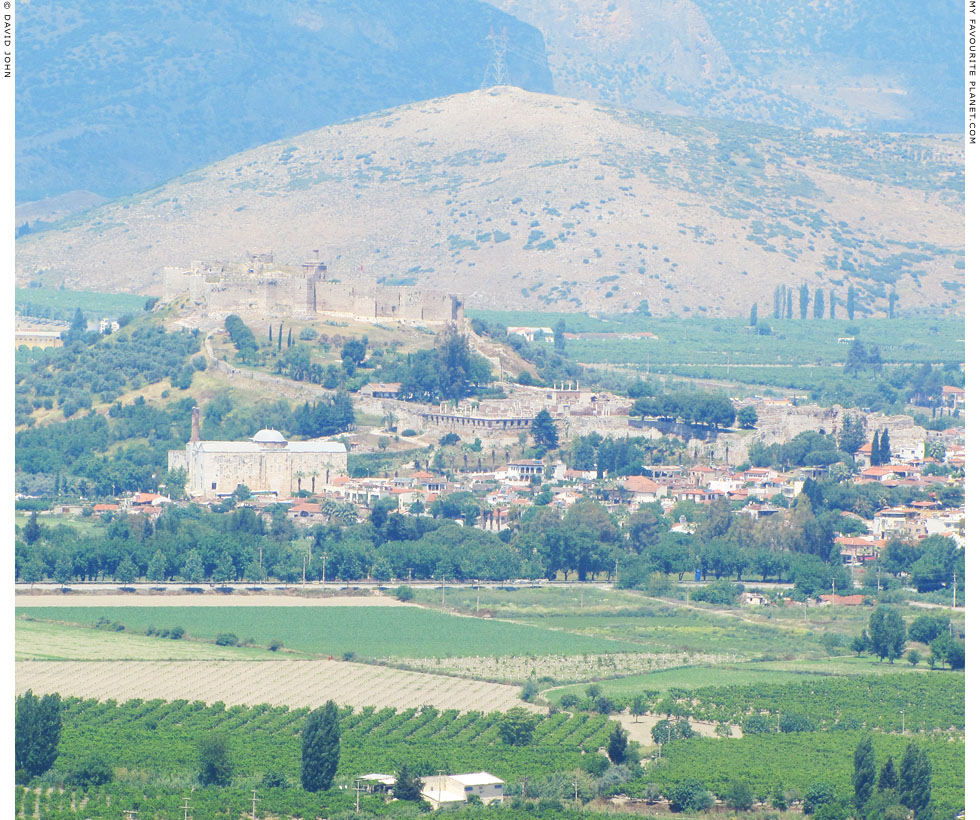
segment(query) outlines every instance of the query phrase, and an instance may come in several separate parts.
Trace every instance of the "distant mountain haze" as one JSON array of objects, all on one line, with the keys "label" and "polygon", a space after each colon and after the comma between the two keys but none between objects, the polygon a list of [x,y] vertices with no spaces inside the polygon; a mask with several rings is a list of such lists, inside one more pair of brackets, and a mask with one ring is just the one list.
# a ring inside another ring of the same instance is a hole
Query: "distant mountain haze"
[{"label": "distant mountain haze", "polygon": [[499,10],[477,0],[275,0],[174,0],[144,3],[35,0],[19,4],[16,105],[16,201],[25,203],[77,190],[112,197],[133,193],[245,149],[352,117],[411,102],[480,88],[492,53],[486,38],[490,30],[505,30],[513,48],[506,63],[510,82],[533,91],[550,92],[553,87],[539,31]]},{"label": "distant mountain haze", "polygon": [[828,0],[798,4],[784,0],[492,0],[493,4],[540,29],[544,35],[557,94],[651,111],[735,119],[794,127],[836,127],[924,133],[954,133],[962,129],[962,5],[951,0]]},{"label": "distant mountain haze", "polygon": [[221,160],[145,193],[108,202],[60,228],[22,237],[17,244],[17,282],[162,295],[162,268],[198,260],[242,260],[247,251],[270,250],[281,264],[300,264],[317,248],[331,275],[342,280],[432,287],[460,294],[468,306],[618,312],[645,307],[654,315],[746,316],[755,302],[761,318],[771,314],[774,286],[822,288],[828,310],[832,291],[842,304],[853,284],[858,314],[883,315],[894,289],[899,314],[961,311],[964,282],[963,146],[960,138],[806,130],[649,114],[503,86],[413,104],[280,140]]}]

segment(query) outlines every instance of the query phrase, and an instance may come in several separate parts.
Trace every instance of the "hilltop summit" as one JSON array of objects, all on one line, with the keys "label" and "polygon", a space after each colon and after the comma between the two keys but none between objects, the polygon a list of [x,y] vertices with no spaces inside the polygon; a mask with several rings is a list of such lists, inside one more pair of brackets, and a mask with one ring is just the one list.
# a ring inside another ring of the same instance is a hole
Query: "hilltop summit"
[{"label": "hilltop summit", "polygon": [[17,282],[162,294],[162,268],[198,260],[241,259],[247,250],[271,249],[279,263],[300,265],[315,247],[337,280],[453,290],[471,307],[617,311],[647,309],[653,314],[747,315],[753,302],[768,316],[775,286],[821,288],[842,300],[851,284],[857,289],[859,309],[883,312],[894,288],[901,313],[961,309],[963,281],[963,161],[961,144],[955,138],[799,130],[648,114],[503,87],[421,102],[352,120],[242,152],[135,197],[113,201],[58,229],[24,237],[18,243]]}]

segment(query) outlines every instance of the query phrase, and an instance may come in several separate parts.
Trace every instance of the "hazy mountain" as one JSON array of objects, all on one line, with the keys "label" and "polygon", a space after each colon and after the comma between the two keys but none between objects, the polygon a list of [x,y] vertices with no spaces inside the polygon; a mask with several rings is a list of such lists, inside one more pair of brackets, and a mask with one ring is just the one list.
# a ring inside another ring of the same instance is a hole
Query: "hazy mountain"
[{"label": "hazy mountain", "polygon": [[71,225],[18,240],[17,279],[71,287],[161,293],[161,268],[202,259],[241,259],[246,250],[270,249],[281,263],[299,263],[317,247],[336,276],[431,286],[460,292],[471,306],[632,311],[645,300],[653,314],[746,315],[753,301],[768,316],[775,285],[819,287],[842,298],[853,283],[866,306],[882,311],[894,286],[900,311],[960,310],[963,284],[963,151],[960,139],[797,130],[633,112],[506,87],[419,103],[303,134],[230,157],[144,194],[108,203]]},{"label": "hazy mountain", "polygon": [[962,5],[950,0],[898,0],[888,3],[859,0],[825,0],[803,4],[774,0],[493,0],[494,4],[543,31],[557,94],[656,111],[755,121],[794,127],[841,127],[913,132],[958,132],[962,127]]},{"label": "hazy mountain", "polygon": [[507,28],[509,41],[525,56],[512,55],[507,67],[511,83],[537,92],[553,90],[539,31],[477,0],[286,0],[270,3],[253,0],[177,0],[135,4],[121,0],[37,2],[18,4],[16,115],[17,201],[22,202],[79,190],[112,197],[132,193],[238,151],[354,116],[410,102],[480,88],[491,56],[487,32]]}]

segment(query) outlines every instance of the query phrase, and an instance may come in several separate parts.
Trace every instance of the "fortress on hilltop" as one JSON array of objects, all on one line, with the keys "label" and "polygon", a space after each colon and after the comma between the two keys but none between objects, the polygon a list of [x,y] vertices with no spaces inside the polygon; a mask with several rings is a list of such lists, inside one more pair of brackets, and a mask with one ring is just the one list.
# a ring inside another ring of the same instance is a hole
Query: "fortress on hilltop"
[{"label": "fortress on hilltop", "polygon": [[440,324],[461,321],[463,317],[463,302],[455,295],[439,291],[407,287],[343,283],[328,275],[327,267],[314,250],[314,259],[302,264],[299,271],[287,270],[274,264],[271,253],[249,253],[243,262],[192,263],[189,270],[172,266],[164,269],[165,298],[169,301],[186,296],[209,314],[222,317],[232,313],[252,314],[259,313],[268,316],[314,317],[319,314],[377,321],[397,321]]}]

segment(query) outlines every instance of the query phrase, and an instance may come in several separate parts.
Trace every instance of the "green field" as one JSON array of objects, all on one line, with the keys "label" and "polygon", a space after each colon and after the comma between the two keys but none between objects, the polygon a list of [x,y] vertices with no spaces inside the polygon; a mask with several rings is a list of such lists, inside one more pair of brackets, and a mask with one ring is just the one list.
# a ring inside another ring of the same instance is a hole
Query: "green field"
[{"label": "green field", "polygon": [[[750,735],[737,740],[693,739],[665,744],[663,757],[643,779],[663,786],[691,777],[702,780],[710,790],[724,793],[732,780],[743,779],[756,795],[765,795],[778,785],[800,796],[815,781],[825,782],[841,795],[852,794],[853,753],[862,736],[860,732],[841,731],[837,732],[807,732],[773,735]],[[948,820],[964,807],[965,746],[961,738],[930,735],[906,735],[872,733],[872,740],[878,766],[891,754],[898,764],[908,742],[914,740],[926,750],[932,766],[932,794],[937,819]],[[643,794],[643,783],[629,785],[632,793]]]},{"label": "green field", "polygon": [[277,638],[287,649],[324,656],[352,652],[361,657],[437,657],[538,654],[572,654],[637,651],[636,644],[600,637],[591,637],[506,622],[461,617],[414,607],[393,608],[351,607],[52,607],[38,608],[18,607],[17,612],[48,621],[93,625],[101,617],[124,624],[128,632],[144,633],[148,626],[166,629],[181,625],[190,637],[213,640],[219,633],[231,633],[262,646]]},{"label": "green field", "polygon": [[66,290],[43,288],[15,288],[15,312],[22,314],[69,321],[77,308],[81,309],[86,318],[94,319],[103,318],[117,318],[125,313],[135,314],[142,311],[147,300],[147,296],[132,294]]},{"label": "green field", "polygon": [[567,333],[653,333],[657,339],[567,339],[566,346],[568,358],[583,363],[629,363],[648,366],[655,370],[672,365],[732,365],[731,376],[736,380],[738,365],[840,364],[846,361],[849,345],[836,341],[843,337],[856,337],[866,344],[879,345],[884,362],[965,361],[965,323],[962,318],[898,319],[773,320],[766,316],[766,307],[760,304],[759,321],[771,325],[772,334],[764,337],[748,327],[748,319],[657,319],[639,316],[593,317],[581,314],[470,310],[467,315],[508,326],[553,326],[561,319],[565,320]]}]

